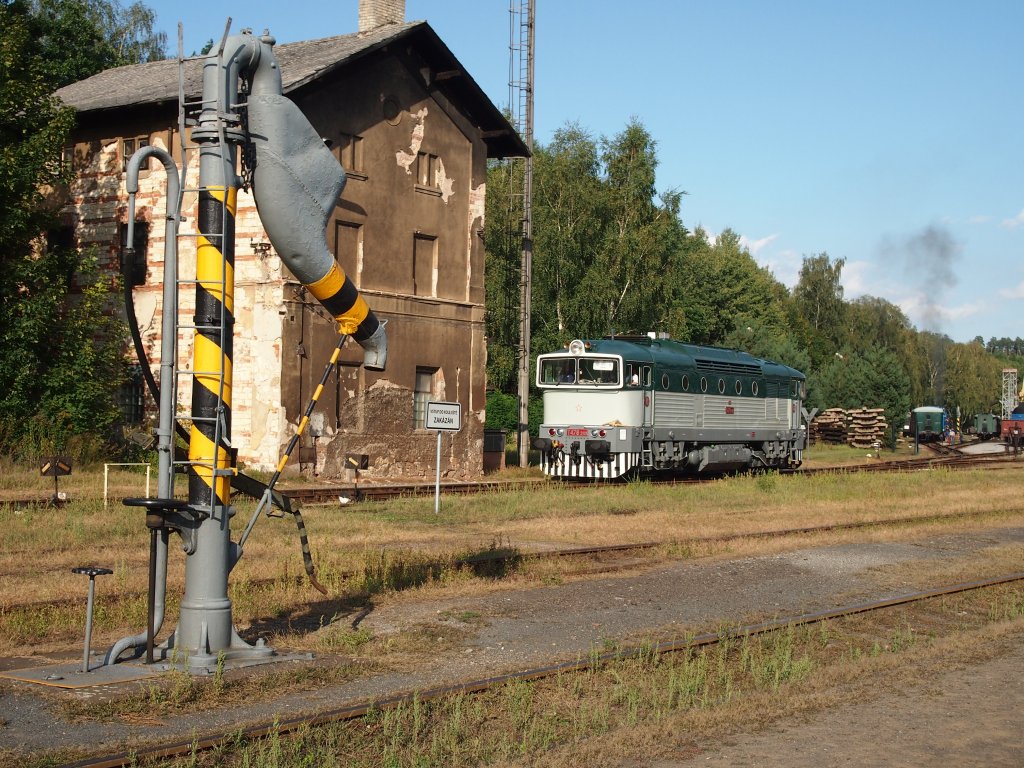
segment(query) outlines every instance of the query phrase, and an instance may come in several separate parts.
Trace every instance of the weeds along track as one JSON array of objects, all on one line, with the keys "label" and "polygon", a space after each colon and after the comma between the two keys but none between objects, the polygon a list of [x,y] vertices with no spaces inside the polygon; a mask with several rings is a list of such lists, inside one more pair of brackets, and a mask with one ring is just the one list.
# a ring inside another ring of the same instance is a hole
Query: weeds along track
[{"label": "weeds along track", "polygon": [[[867,472],[901,472],[924,471],[938,468],[959,469],[972,469],[1013,464],[1017,458],[1011,454],[965,454],[953,446],[929,444],[929,449],[934,455],[902,460],[879,461],[841,466],[785,470],[778,473],[784,475],[812,475],[834,473],[849,474]],[[432,496],[435,492],[435,483],[366,484],[357,483],[311,485],[277,489],[295,502],[312,505],[339,504],[343,506],[406,497]],[[574,488],[598,488],[617,481],[581,481],[535,478],[527,479],[496,481],[450,482],[440,484],[443,495],[460,495],[529,489],[548,484],[558,484]],[[0,498],[0,505],[23,509],[28,508],[63,507],[68,503],[68,499],[54,500],[53,495],[41,493],[32,497]],[[662,476],[656,475],[645,479],[658,484],[695,484],[720,479],[716,477]]]},{"label": "weeds along track", "polygon": [[[761,530],[682,539],[672,539],[550,550],[522,551],[512,547],[462,557],[446,558],[440,555],[436,565],[449,564],[455,567],[467,567],[484,574],[510,571],[523,560],[554,560],[573,557],[595,557],[658,549],[664,547],[688,548],[757,539],[777,539],[885,527],[984,519],[1002,514],[999,510],[976,511],[908,516],[793,528]],[[38,610],[46,608],[78,608],[81,602],[80,595],[56,600],[44,600],[9,602],[0,606],[5,612]],[[597,567],[578,572],[578,575],[604,574],[637,566],[634,559],[619,564],[606,562]],[[105,595],[102,600],[108,605],[145,598],[143,591],[127,591],[112,595]],[[246,587],[258,589],[281,584],[281,577],[250,579],[246,583]],[[339,573],[339,579],[357,578],[361,572],[355,570]],[[287,579],[296,585],[302,585],[306,580],[304,576],[292,576]]]},{"label": "weeds along track", "polygon": [[512,683],[523,683],[584,673],[609,664],[623,661],[705,649],[789,629],[913,604],[973,591],[994,588],[1024,580],[1024,573],[1018,572],[988,579],[965,582],[819,611],[777,618],[773,620],[705,633],[684,639],[621,648],[603,653],[593,653],[585,659],[530,668],[509,674],[467,681],[425,690],[411,691],[285,719],[279,719],[223,732],[202,734],[186,740],[93,757],[69,764],[69,768],[112,768],[118,766],[155,764],[159,761],[177,758],[196,759],[199,753],[263,739],[348,721],[356,721],[369,715],[403,707],[417,707],[458,695],[478,695]]}]

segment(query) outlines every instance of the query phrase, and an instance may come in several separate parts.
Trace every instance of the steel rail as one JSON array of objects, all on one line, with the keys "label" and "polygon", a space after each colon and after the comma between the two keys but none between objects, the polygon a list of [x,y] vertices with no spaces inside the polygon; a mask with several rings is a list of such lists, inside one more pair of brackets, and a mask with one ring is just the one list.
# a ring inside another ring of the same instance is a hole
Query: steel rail
[{"label": "steel rail", "polygon": [[[717,544],[747,539],[763,539],[828,533],[838,531],[864,529],[889,525],[896,526],[979,518],[1005,514],[1006,510],[984,510],[933,514],[848,522],[792,528],[746,531],[711,536],[590,546],[553,550],[517,550],[488,552],[456,558],[451,562],[455,566],[499,564],[514,560],[542,560],[648,550],[666,546],[685,546]],[[4,603],[0,601],[0,608],[7,610],[32,610],[41,608],[78,605],[80,597],[69,597],[62,599]],[[116,604],[143,596],[144,592],[133,592],[104,597],[104,604]],[[268,577],[249,580],[246,585],[251,588],[280,583],[280,578]],[[359,576],[359,571],[345,571],[338,574],[341,579]],[[296,576],[293,580],[296,586],[305,583],[305,578]],[[0,573],[0,577],[10,574]]]},{"label": "steel rail", "polygon": [[301,715],[161,745],[90,758],[68,764],[64,768],[115,768],[155,760],[191,755],[244,739],[253,740],[290,733],[301,728],[315,727],[357,719],[371,712],[438,700],[451,695],[480,693],[512,681],[534,681],[561,674],[582,672],[606,663],[654,654],[664,654],[716,645],[724,641],[756,636],[793,626],[800,626],[918,602],[925,600],[1024,580],[1024,571],[1002,576],[934,588],[831,609],[803,613],[716,632],[703,633],[688,639],[667,641],[653,645],[633,646],[569,662],[564,662],[527,669],[523,671],[420,690],[402,692],[382,699],[355,703],[313,714]]}]

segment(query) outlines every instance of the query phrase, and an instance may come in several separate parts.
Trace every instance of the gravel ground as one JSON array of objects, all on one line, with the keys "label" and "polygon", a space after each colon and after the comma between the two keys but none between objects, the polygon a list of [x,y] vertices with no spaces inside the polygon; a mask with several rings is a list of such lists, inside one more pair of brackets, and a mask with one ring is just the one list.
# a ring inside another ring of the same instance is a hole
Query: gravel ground
[{"label": "gravel ground", "polygon": [[[344,684],[218,711],[177,717],[162,717],[160,725],[116,723],[68,723],[57,720],[36,685],[5,682],[0,691],[0,749],[33,754],[64,747],[84,746],[111,751],[137,746],[152,740],[183,740],[253,722],[338,706],[359,700],[479,678],[584,655],[609,640],[635,638],[647,630],[678,625],[680,633],[780,615],[832,608],[865,599],[906,592],[933,585],[902,582],[897,589],[879,587],[893,582],[890,571],[920,561],[953,561],[993,547],[1024,543],[1024,528],[1014,527],[937,537],[910,543],[851,544],[803,549],[783,554],[706,562],[683,562],[629,575],[616,575],[565,584],[426,603],[403,601],[378,606],[360,624],[378,636],[418,625],[451,626],[454,621],[466,635],[460,646],[437,653],[431,665],[411,672],[368,675]],[[765,762],[763,742],[754,741],[732,756],[702,755],[699,760],[708,765],[799,765],[844,764],[819,751],[795,752],[792,760]],[[913,733],[918,714],[910,708],[889,707],[899,734]],[[60,693],[72,698],[109,695],[111,691],[91,690]],[[909,758],[909,762],[846,762],[850,765],[929,765]],[[876,739],[865,739],[883,760],[887,746]],[[465,625],[450,617],[471,613],[479,618]],[[936,699],[929,688],[906,699]],[[864,729],[850,734],[874,732],[874,725],[865,721]],[[998,730],[999,718],[988,718],[991,729]],[[995,765],[1024,765],[1024,758],[1014,763],[985,763]],[[823,720],[823,734],[830,734],[828,722]],[[20,664],[9,659],[5,668]],[[903,711],[910,720],[900,724]],[[670,762],[650,766],[675,766]]]}]

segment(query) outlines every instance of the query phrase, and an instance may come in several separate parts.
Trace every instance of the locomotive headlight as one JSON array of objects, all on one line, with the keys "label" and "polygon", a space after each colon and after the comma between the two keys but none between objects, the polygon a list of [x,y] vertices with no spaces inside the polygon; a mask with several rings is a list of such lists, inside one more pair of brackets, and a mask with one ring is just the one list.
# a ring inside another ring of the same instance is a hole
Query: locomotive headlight
[{"label": "locomotive headlight", "polygon": [[564,434],[563,429],[559,428],[556,431],[557,435],[561,436]]},{"label": "locomotive headlight", "polygon": [[573,339],[569,344],[569,351],[571,355],[578,356],[583,354],[585,350],[585,346],[583,341],[578,339]]}]

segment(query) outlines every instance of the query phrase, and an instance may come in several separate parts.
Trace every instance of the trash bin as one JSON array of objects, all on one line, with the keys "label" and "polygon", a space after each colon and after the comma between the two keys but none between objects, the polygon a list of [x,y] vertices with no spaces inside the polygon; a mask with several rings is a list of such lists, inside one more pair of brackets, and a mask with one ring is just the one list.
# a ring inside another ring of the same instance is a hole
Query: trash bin
[{"label": "trash bin", "polygon": [[499,429],[484,429],[483,468],[485,473],[503,470],[505,466],[505,447],[507,430]]}]

